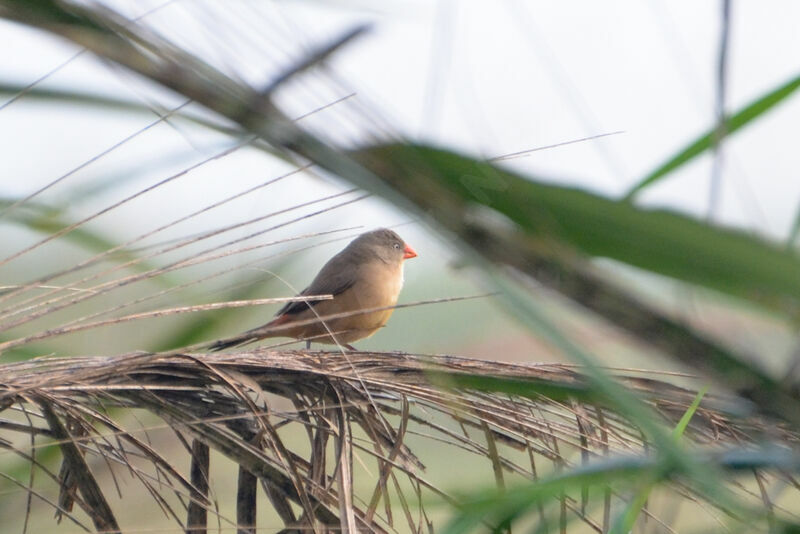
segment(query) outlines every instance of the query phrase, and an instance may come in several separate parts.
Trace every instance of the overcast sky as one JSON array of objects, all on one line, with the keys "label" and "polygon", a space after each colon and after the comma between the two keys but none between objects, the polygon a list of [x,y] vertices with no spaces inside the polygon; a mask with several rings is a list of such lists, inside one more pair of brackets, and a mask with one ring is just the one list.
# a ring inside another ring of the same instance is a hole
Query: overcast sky
[{"label": "overcast sky", "polygon": [[[371,31],[340,49],[328,64],[293,81],[279,96],[289,116],[299,116],[350,95],[355,95],[302,121],[334,142],[349,145],[389,135],[424,140],[486,158],[616,132],[603,138],[546,149],[503,163],[525,174],[618,197],[660,163],[713,124],[721,1],[606,0],[602,2],[484,1],[456,0],[389,2],[121,0],[112,4],[131,19],[148,13],[141,21],[223,71],[262,88],[310,51],[358,25],[368,24]],[[0,195],[23,196],[58,178],[68,176],[37,199],[68,208],[72,220],[98,211],[228,148],[232,141],[179,120],[157,124],[155,112],[128,114],[22,98],[0,109],[0,150],[4,159]],[[794,97],[725,144],[720,207],[714,219],[782,239],[786,236],[800,201],[799,98]],[[58,38],[0,21],[0,37],[7,53],[0,55],[0,74],[5,82],[25,85],[56,69],[39,87],[106,94],[163,109],[174,109],[183,99],[147,84],[130,73],[104,63]],[[134,237],[232,194],[276,178],[292,168],[261,152],[246,148],[206,164],[93,221],[88,227],[120,237]],[[800,73],[800,2],[786,1],[733,3],[726,106],[732,111]],[[447,240],[436,241],[409,215],[398,212],[377,199],[369,199],[263,235],[260,242],[318,230],[354,227],[346,236],[374,227],[405,224],[397,230],[421,253],[407,269],[404,301],[475,293],[460,272],[446,270],[451,258]],[[326,177],[296,175],[156,235],[153,240],[183,237],[345,191],[351,185]],[[665,206],[705,218],[709,203],[710,156],[678,171],[637,199],[642,205]],[[431,306],[393,319],[393,333],[402,333],[403,320],[428,326],[433,340],[453,322],[486,324],[486,303],[472,300],[459,305],[460,317],[452,317]],[[314,250],[319,257],[304,263],[311,272],[343,245],[339,241]],[[279,294],[292,294],[314,274],[291,272]],[[420,335],[393,343],[396,348],[430,350]],[[10,266],[34,269],[48,268],[29,254]],[[23,232],[3,230],[6,248],[12,236],[32,237]],[[295,215],[290,214],[260,223],[259,229]],[[264,269],[278,268],[280,261],[266,258]],[[140,131],[111,152],[104,152]],[[202,112],[195,104],[185,109]]]},{"label": "overcast sky", "polygon": [[[480,1],[452,0],[400,2],[205,2],[178,0],[164,5],[164,1],[119,1],[112,4],[132,18],[152,10],[143,21],[222,69],[262,86],[308,51],[358,24],[369,23],[371,31],[339,51],[324,72],[314,72],[289,88],[285,106],[299,114],[353,92],[357,95],[312,119],[335,140],[355,143],[381,128],[484,156],[494,156],[602,134],[623,132],[604,138],[543,150],[506,163],[522,172],[618,196],[660,162],[712,124],[721,2],[608,0],[601,2]],[[719,220],[780,237],[786,236],[800,198],[798,135],[800,99],[793,98],[725,145]],[[37,104],[22,99],[0,111],[0,144],[6,154],[5,193],[20,194],[57,177],[153,119],[142,115],[133,117]],[[726,108],[734,110],[799,73],[800,3],[790,0],[765,3],[733,2]],[[76,175],[75,180],[142,162],[177,158],[174,167],[187,165],[175,153],[217,149],[220,140],[199,132],[162,125]],[[6,80],[28,84],[75,54],[75,47],[37,32],[2,23],[0,33],[8,53],[0,57],[0,70]],[[45,80],[41,86],[105,92],[133,100],[152,99],[174,106],[179,100],[152,91],[129,74],[110,68],[85,53]],[[663,205],[705,216],[709,200],[710,158],[703,158],[642,195],[640,203]],[[259,178],[269,167],[265,157],[241,151],[225,161],[225,172],[245,180],[257,165]],[[183,195],[187,199],[208,194],[196,179]],[[153,169],[152,177],[163,176],[168,168]]]}]

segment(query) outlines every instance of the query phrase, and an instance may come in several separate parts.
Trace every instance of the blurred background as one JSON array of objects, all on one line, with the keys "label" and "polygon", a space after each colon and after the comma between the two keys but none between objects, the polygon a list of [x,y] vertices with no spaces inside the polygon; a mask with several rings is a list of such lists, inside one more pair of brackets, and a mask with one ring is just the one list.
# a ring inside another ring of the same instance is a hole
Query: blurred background
[{"label": "blurred background", "polygon": [[[501,161],[503,166],[544,179],[618,197],[682,146],[714,124],[720,35],[719,2],[488,2],[443,0],[436,2],[225,2],[109,2],[110,6],[156,30],[236,78],[263,88],[304,55],[358,24],[370,29],[331,57],[321,69],[314,69],[283,87],[277,100],[290,116],[305,116],[303,125],[344,147],[394,135],[421,140],[484,158],[523,153]],[[75,222],[181,171],[190,172],[86,223],[85,229],[119,244],[233,194],[289,172],[293,167],[249,146],[194,168],[190,167],[232,146],[229,138],[176,115],[160,122],[156,118],[186,101],[59,39],[9,22],[0,22],[0,32],[8,52],[0,59],[5,103],[0,111],[0,142],[5,158],[0,194],[13,201],[63,177],[36,197],[36,202],[59,211],[60,221]],[[403,214],[379,199],[368,198],[265,233],[247,242],[252,245],[323,230],[343,230],[337,234],[231,256],[175,273],[186,279],[248,263],[242,270],[162,298],[164,306],[213,301],[250,277],[268,281],[246,297],[288,296],[303,288],[323,262],[358,232],[382,226],[395,227],[421,254],[407,267],[404,302],[482,292],[446,240],[430,235],[423,220]],[[718,188],[711,190],[712,156],[700,157],[637,197],[639,205],[667,207],[779,240],[788,239],[800,191],[795,131],[800,101],[791,99],[725,142]],[[560,355],[516,328],[514,320],[488,299],[399,310],[386,329],[360,346],[367,348],[463,353],[529,361],[560,359]],[[785,51],[799,48],[800,5],[786,0],[766,10],[751,3],[736,4],[731,12],[724,107],[735,110],[796,73],[796,60]],[[349,185],[316,172],[300,172],[136,243],[140,248],[270,214],[288,205],[314,201],[349,189]],[[688,298],[696,293],[610,263],[604,266],[636,284],[671,308],[744,343],[766,338],[786,350],[786,332],[767,316],[730,313],[731,302]],[[598,328],[545,292],[559,321],[611,362],[649,366],[649,358],[631,359],[631,347],[607,328]],[[5,285],[81,257],[80,245],[63,237],[2,265]],[[145,321],[132,341],[119,326],[69,336],[70,351],[84,352],[111,345],[123,350],[170,344],[155,329],[170,322]],[[278,215],[175,253],[181,254],[279,223],[356,196],[352,195]],[[17,225],[8,215],[0,218],[7,255],[40,239],[33,226]],[[239,311],[214,332],[227,334],[261,323],[273,313],[273,306]],[[46,91],[74,91],[98,99],[69,106]],[[179,112],[203,118],[203,110],[191,102]],[[296,252],[290,250],[338,237],[343,240]],[[101,308],[119,300],[117,294],[95,300]],[[14,90],[36,82],[35,90],[19,96]],[[155,262],[177,257],[163,254]]]}]

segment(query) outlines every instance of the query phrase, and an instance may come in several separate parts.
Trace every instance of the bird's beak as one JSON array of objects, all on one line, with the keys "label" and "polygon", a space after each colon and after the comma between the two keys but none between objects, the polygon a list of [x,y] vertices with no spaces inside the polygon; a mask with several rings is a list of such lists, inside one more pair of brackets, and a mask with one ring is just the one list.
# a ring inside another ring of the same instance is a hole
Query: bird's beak
[{"label": "bird's beak", "polygon": [[408,259],[416,257],[417,255],[416,251],[410,246],[406,244],[404,250],[404,254],[403,259]]}]

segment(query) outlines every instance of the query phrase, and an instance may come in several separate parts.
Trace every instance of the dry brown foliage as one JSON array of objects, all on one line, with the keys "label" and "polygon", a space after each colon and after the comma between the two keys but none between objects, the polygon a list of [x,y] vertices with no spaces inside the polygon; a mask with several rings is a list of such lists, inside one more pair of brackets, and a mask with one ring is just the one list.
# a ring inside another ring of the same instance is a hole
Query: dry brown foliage
[{"label": "dry brown foliage", "polygon": [[[43,358],[0,367],[0,408],[10,417],[0,420],[1,445],[31,462],[37,461],[15,437],[21,433],[35,438],[33,449],[58,443],[64,460],[60,474],[47,473],[60,484],[60,501],[48,503],[61,515],[90,530],[71,509],[76,502],[101,532],[121,529],[99,476],[122,466],[147,489],[157,506],[189,532],[205,532],[209,512],[243,532],[255,532],[257,486],[259,481],[287,531],[340,529],[353,532],[426,531],[433,526],[427,507],[432,500],[459,505],[458,499],[426,477],[425,455],[430,447],[445,445],[455,470],[469,456],[493,469],[499,487],[518,479],[531,479],[598,455],[646,451],[640,432],[616,414],[597,405],[537,394],[543,384],[581,396],[582,376],[575,367],[555,364],[521,365],[453,357],[387,353],[358,353],[279,351],[265,349],[229,354],[135,353],[106,358]],[[688,433],[697,444],[745,443],[758,439],[768,427],[755,421],[736,421],[726,416],[720,400],[707,398],[694,417]],[[666,421],[675,422],[696,396],[692,391],[629,371],[618,380],[640,394]],[[193,458],[191,473],[148,443],[125,412],[142,407],[169,425]],[[224,517],[209,497],[209,447],[239,464],[236,519]],[[531,385],[531,394],[524,397],[446,385],[459,376],[510,377]],[[585,493],[580,499],[564,496],[561,507],[598,532],[607,524],[612,494],[605,494],[602,505],[587,508]],[[286,442],[293,426],[308,439],[305,448]],[[786,442],[797,442],[798,435],[772,428],[772,435]],[[36,488],[27,487],[32,496],[45,498]]]}]

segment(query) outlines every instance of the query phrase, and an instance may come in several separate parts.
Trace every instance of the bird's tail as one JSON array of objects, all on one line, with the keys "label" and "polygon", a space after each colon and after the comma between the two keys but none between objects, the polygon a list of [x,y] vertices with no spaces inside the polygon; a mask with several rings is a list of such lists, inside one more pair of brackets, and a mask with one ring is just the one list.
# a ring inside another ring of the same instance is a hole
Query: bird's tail
[{"label": "bird's tail", "polygon": [[209,345],[208,350],[212,352],[220,351],[247,343],[248,341],[255,340],[255,338],[248,336],[241,335],[234,338],[231,338],[219,340]]},{"label": "bird's tail", "polygon": [[280,333],[277,334],[269,331],[270,328],[283,324],[289,321],[290,317],[285,314],[277,317],[268,323],[253,329],[247,331],[237,336],[223,339],[217,341],[208,346],[208,350],[213,352],[220,351],[225,349],[242,345],[262,339],[270,337],[280,336]]}]

